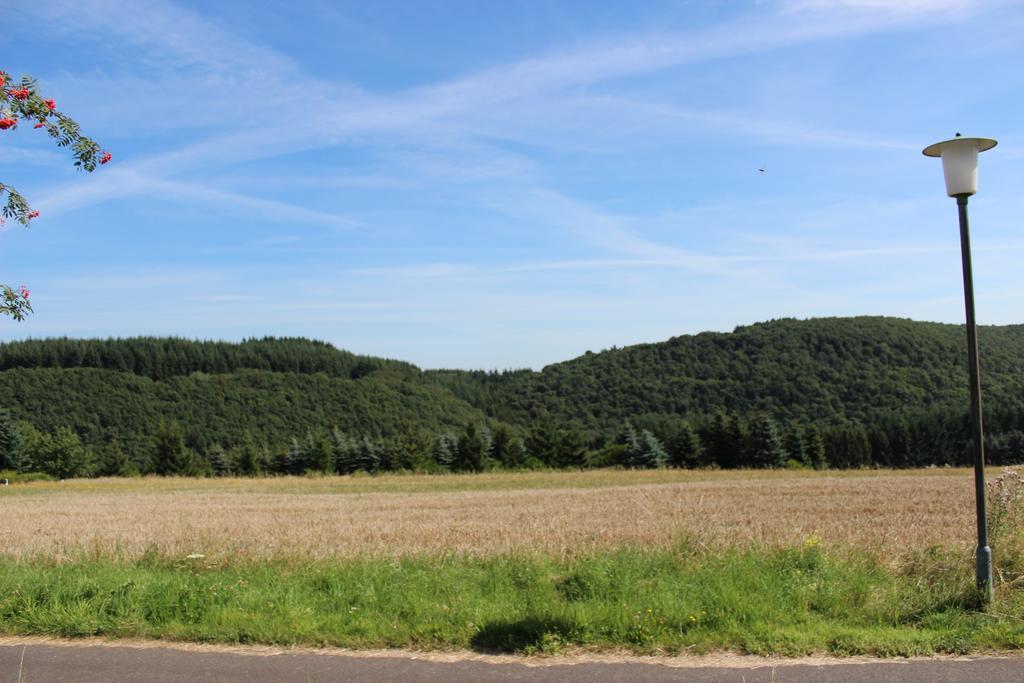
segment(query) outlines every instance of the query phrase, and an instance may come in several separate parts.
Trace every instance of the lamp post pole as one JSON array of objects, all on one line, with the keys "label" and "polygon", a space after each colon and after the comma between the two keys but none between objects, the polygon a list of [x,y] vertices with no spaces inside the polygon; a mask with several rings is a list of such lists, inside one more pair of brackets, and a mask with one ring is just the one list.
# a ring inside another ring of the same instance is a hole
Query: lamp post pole
[{"label": "lamp post pole", "polygon": [[983,418],[974,298],[971,254],[967,205],[969,195],[962,193],[956,196],[959,218],[967,334],[971,413],[970,418],[974,461],[977,526],[976,571],[977,586],[986,602],[991,601],[993,594],[992,554],[988,539],[985,498],[984,442]]},{"label": "lamp post pole", "polygon": [[942,159],[947,195],[956,199],[958,211],[962,260],[969,370],[971,437],[973,454],[977,525],[976,570],[977,586],[983,601],[988,604],[993,598],[992,552],[989,544],[985,506],[984,437],[981,391],[968,216],[968,198],[977,192],[977,154],[997,145],[995,140],[983,138],[962,138],[958,132],[954,139],[934,144],[922,150],[925,155]]}]

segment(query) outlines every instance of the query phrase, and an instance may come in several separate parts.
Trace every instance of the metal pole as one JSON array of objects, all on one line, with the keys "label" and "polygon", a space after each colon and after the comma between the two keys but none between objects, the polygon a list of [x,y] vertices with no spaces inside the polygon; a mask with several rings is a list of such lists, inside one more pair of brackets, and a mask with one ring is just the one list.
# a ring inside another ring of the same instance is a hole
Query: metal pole
[{"label": "metal pole", "polygon": [[956,195],[959,217],[966,315],[971,409],[971,424],[975,474],[975,486],[977,521],[976,575],[978,588],[986,602],[991,602],[993,595],[993,578],[991,550],[988,544],[988,537],[985,504],[984,455],[984,443],[980,375],[977,340],[967,204],[969,194]]}]

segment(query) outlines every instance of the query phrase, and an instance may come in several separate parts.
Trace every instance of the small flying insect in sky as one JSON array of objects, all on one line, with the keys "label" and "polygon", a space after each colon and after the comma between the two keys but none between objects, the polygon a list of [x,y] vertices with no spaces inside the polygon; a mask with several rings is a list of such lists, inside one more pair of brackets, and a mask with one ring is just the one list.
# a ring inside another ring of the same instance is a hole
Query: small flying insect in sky
[{"label": "small flying insect in sky", "polygon": [[763,175],[766,171],[766,169],[762,167],[757,168],[757,170],[758,173]]}]

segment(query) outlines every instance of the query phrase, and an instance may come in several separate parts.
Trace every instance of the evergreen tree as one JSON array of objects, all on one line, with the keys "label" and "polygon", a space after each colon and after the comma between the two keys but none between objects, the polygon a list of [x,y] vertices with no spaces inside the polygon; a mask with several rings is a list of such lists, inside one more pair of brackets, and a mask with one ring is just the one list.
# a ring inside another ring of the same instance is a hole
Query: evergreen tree
[{"label": "evergreen tree", "polygon": [[992,464],[1005,465],[1018,464],[1024,462],[1024,431],[1013,429],[1007,432],[994,434],[986,440],[985,448],[986,457]]},{"label": "evergreen tree", "polygon": [[645,429],[635,433],[627,447],[627,467],[642,469],[654,469],[662,466],[666,460],[667,456],[661,443],[649,430]]},{"label": "evergreen tree", "polygon": [[745,439],[742,427],[738,419],[720,410],[715,413],[704,441],[710,462],[724,468],[737,468],[743,465],[745,446]]},{"label": "evergreen tree", "polygon": [[337,427],[334,427],[331,432],[332,446],[335,472],[344,475],[350,474],[358,469],[358,445],[347,435]]},{"label": "evergreen tree", "polygon": [[866,431],[862,425],[855,423],[848,423],[829,430],[825,438],[828,452],[829,464],[837,468],[856,468],[865,466],[870,463],[871,447]]},{"label": "evergreen tree", "polygon": [[613,443],[627,447],[629,447],[635,443],[637,439],[637,431],[632,422],[627,420],[620,427],[613,438]]},{"label": "evergreen tree", "polygon": [[446,469],[451,469],[454,463],[457,441],[454,436],[449,433],[443,433],[438,436],[433,447],[432,456],[435,462],[442,467]]},{"label": "evergreen tree", "polygon": [[15,447],[12,461],[13,469],[18,472],[43,471],[40,464],[41,458],[42,434],[30,423],[23,421],[17,421],[13,427]]},{"label": "evergreen tree", "polygon": [[408,450],[410,443],[407,439],[395,437],[383,437],[378,440],[380,451],[380,469],[384,471],[394,471],[407,470],[411,469],[408,465],[410,457]]},{"label": "evergreen tree", "polygon": [[892,455],[892,466],[899,468],[914,467],[930,464],[927,458],[915,448],[915,442],[909,425],[906,419],[899,417],[889,430],[889,439]]},{"label": "evergreen tree", "polygon": [[8,410],[4,408],[0,408],[0,470],[16,469],[16,458],[17,442],[12,419]]},{"label": "evergreen tree", "polygon": [[292,438],[286,457],[287,473],[294,475],[300,475],[306,472],[309,467],[309,455],[306,445],[309,439],[309,435],[307,433],[307,439],[301,443],[297,438]]},{"label": "evergreen tree", "polygon": [[230,473],[230,469],[227,454],[224,449],[219,443],[216,443],[207,450],[206,455],[208,461],[213,469],[216,476],[224,476]]},{"label": "evergreen tree", "polygon": [[285,475],[289,473],[288,464],[288,448],[278,446],[271,450],[267,448],[264,449],[265,455],[265,470],[267,474]]},{"label": "evergreen tree", "polygon": [[558,457],[558,433],[550,419],[545,418],[534,422],[525,444],[527,454],[549,468],[556,466]]},{"label": "evergreen tree", "polygon": [[668,457],[667,464],[672,467],[681,468],[696,468],[702,463],[702,449],[698,435],[689,423],[685,421],[679,425],[679,429],[669,443],[667,449]]},{"label": "evergreen tree", "polygon": [[161,421],[155,436],[152,461],[154,473],[162,476],[177,475],[184,475],[190,466],[189,455],[185,447],[183,431],[178,423],[174,422],[169,423]]},{"label": "evergreen tree", "polygon": [[888,427],[874,428],[869,434],[869,441],[871,448],[871,458],[873,463],[883,467],[894,467],[896,462],[889,437]]},{"label": "evergreen tree", "polygon": [[333,472],[335,467],[334,459],[334,455],[331,442],[327,435],[323,431],[318,431],[313,438],[311,450],[309,454],[309,467],[311,470],[328,474]]},{"label": "evergreen tree", "polygon": [[122,477],[138,474],[138,472],[118,441],[112,440],[103,445],[98,455],[96,473],[99,476]]},{"label": "evergreen tree", "polygon": [[511,469],[521,468],[525,465],[526,454],[522,443],[506,425],[500,424],[493,433],[488,456],[506,468]]},{"label": "evergreen tree", "polygon": [[792,426],[785,430],[783,441],[784,449],[789,459],[798,463],[805,467],[813,467],[805,447],[801,430],[799,426]]},{"label": "evergreen tree", "polygon": [[819,470],[827,468],[826,450],[823,439],[819,430],[814,424],[805,427],[803,438],[807,460],[814,469]]},{"label": "evergreen tree", "polygon": [[396,463],[396,467],[404,470],[416,472],[436,472],[439,468],[432,456],[434,441],[434,437],[429,431],[422,429],[415,430],[411,429],[397,438],[396,447],[401,457]]},{"label": "evergreen tree", "polygon": [[378,447],[376,443],[365,435],[359,443],[356,460],[358,469],[368,473],[374,473],[379,469],[380,463],[380,456]]},{"label": "evergreen tree", "polygon": [[559,431],[556,449],[556,463],[558,467],[567,468],[581,468],[586,465],[588,450],[585,436],[580,425],[577,421],[572,421],[567,429]]},{"label": "evergreen tree", "polygon": [[259,476],[264,470],[264,450],[256,442],[251,432],[245,431],[242,442],[238,448],[234,449],[234,471],[243,476]]},{"label": "evergreen tree", "polygon": [[506,454],[505,467],[512,469],[520,469],[530,466],[530,459],[523,442],[519,437],[514,437],[509,444],[505,452]]},{"label": "evergreen tree", "polygon": [[750,448],[748,454],[748,465],[753,467],[768,468],[781,468],[786,466],[787,455],[775,421],[769,415],[762,415],[754,422],[750,437]]},{"label": "evergreen tree", "polygon": [[452,467],[454,471],[477,472],[484,470],[487,445],[483,435],[475,422],[468,421],[463,433],[458,440],[455,451],[455,457]]}]

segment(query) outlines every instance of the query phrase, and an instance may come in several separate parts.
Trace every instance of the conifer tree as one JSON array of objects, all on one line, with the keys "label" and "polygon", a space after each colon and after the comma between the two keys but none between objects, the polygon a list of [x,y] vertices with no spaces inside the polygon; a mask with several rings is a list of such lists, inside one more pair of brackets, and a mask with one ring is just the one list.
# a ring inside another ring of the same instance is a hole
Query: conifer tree
[{"label": "conifer tree", "polygon": [[860,423],[848,423],[829,430],[826,441],[830,464],[840,468],[854,468],[866,466],[870,463],[871,447],[866,431]]},{"label": "conifer tree", "polygon": [[823,438],[817,426],[811,424],[806,427],[804,431],[803,439],[808,460],[813,468],[817,470],[822,470],[827,468],[826,449]]},{"label": "conifer tree", "polygon": [[356,443],[338,427],[334,427],[331,432],[333,456],[334,460],[334,470],[339,474],[345,475],[350,474],[358,469],[358,448]]},{"label": "conifer tree", "polygon": [[96,474],[99,476],[122,477],[138,473],[118,441],[112,440],[102,445],[96,463]]},{"label": "conifer tree", "polygon": [[654,469],[662,467],[667,459],[667,455],[661,442],[653,433],[648,430],[643,430],[640,435],[641,447],[639,461],[642,467],[649,469]]},{"label": "conifer tree", "polygon": [[364,436],[359,443],[357,455],[357,469],[361,470],[368,473],[374,473],[379,469],[380,463],[380,456],[378,446],[370,437]]},{"label": "conifer tree", "polygon": [[899,468],[920,466],[931,463],[925,462],[926,458],[920,456],[908,422],[905,418],[898,418],[889,431],[889,441],[892,454],[892,465]]},{"label": "conifer tree", "polygon": [[168,423],[161,420],[155,435],[152,460],[154,473],[162,476],[179,475],[185,474],[190,464],[189,454],[185,448],[183,431],[179,424],[175,422]]},{"label": "conifer tree", "polygon": [[680,424],[677,432],[669,443],[667,449],[668,457],[667,464],[672,467],[681,468],[694,468],[700,466],[702,459],[702,449],[698,435],[688,422],[684,421]]},{"label": "conifer tree", "polygon": [[455,457],[452,467],[454,471],[477,472],[484,470],[487,444],[481,430],[475,422],[471,420],[467,423],[463,433],[459,438],[456,446]]},{"label": "conifer tree", "polygon": [[213,469],[216,476],[224,476],[228,474],[230,470],[228,459],[225,450],[219,443],[216,443],[207,450],[206,455],[208,461]]},{"label": "conifer tree", "polygon": [[734,468],[742,466],[745,448],[743,431],[738,419],[731,416],[722,410],[718,410],[715,414],[708,429],[707,437],[704,442],[708,453],[708,458],[711,462],[723,468]]},{"label": "conifer tree", "polygon": [[522,443],[506,425],[500,424],[493,433],[488,452],[488,457],[497,462],[503,467],[510,469],[521,467],[525,464],[525,452]]},{"label": "conifer tree", "polygon": [[527,467],[529,463],[529,457],[522,439],[518,437],[514,437],[509,444],[506,451],[505,467],[512,469],[517,469]]},{"label": "conifer tree", "polygon": [[567,468],[581,468],[586,465],[588,451],[586,438],[582,431],[581,425],[576,421],[572,421],[569,426],[558,434],[556,462],[558,467]]},{"label": "conifer tree", "polygon": [[624,464],[628,467],[638,469],[654,469],[662,466],[666,460],[667,456],[661,443],[649,430],[644,429],[637,432],[633,431],[627,435],[627,441],[625,457],[626,460]]},{"label": "conifer tree", "polygon": [[876,426],[870,429],[868,435],[871,452],[871,460],[875,465],[883,467],[893,467],[893,457],[887,426]]},{"label": "conifer tree", "polygon": [[234,471],[243,476],[258,476],[263,472],[264,466],[264,450],[257,445],[256,441],[251,432],[247,431],[244,433],[241,445],[235,450],[234,457]]},{"label": "conifer tree", "polygon": [[432,457],[432,451],[434,443],[434,436],[427,430],[421,428],[415,430],[411,429],[395,439],[395,448],[400,456],[394,461],[393,466],[400,469],[417,472],[436,471],[437,466]]},{"label": "conifer tree", "polygon": [[813,467],[806,451],[801,430],[799,426],[793,425],[786,429],[783,438],[783,445],[788,458],[796,462],[805,467]]},{"label": "conifer tree", "polygon": [[750,437],[750,445],[748,456],[750,466],[762,468],[778,468],[785,467],[787,459],[787,454],[785,450],[775,422],[769,415],[762,415],[754,421]]},{"label": "conifer tree", "polygon": [[313,438],[311,451],[309,455],[309,469],[327,474],[334,472],[334,456],[331,442],[327,435],[323,431],[318,431]]},{"label": "conifer tree", "polygon": [[284,475],[289,473],[288,464],[288,447],[276,446],[273,448],[264,447],[264,468],[266,473]]},{"label": "conifer tree", "polygon": [[455,455],[457,440],[451,433],[442,433],[437,438],[433,447],[432,456],[437,464],[446,469],[451,469],[455,459]]},{"label": "conifer tree", "polygon": [[13,469],[18,472],[41,471],[40,462],[42,435],[32,424],[24,421],[19,421],[14,423],[13,427],[15,448],[13,452]]},{"label": "conifer tree", "polygon": [[9,412],[6,408],[0,408],[0,470],[15,469],[17,444],[14,425]]},{"label": "conifer tree", "polygon": [[302,475],[307,469],[309,460],[306,447],[305,448],[306,441],[300,442],[298,438],[293,437],[289,446],[286,457],[286,465],[288,473],[294,475]]},{"label": "conifer tree", "polygon": [[544,418],[534,422],[526,440],[525,446],[529,455],[544,465],[550,467],[556,466],[558,454],[558,435],[553,423],[549,419]]}]

